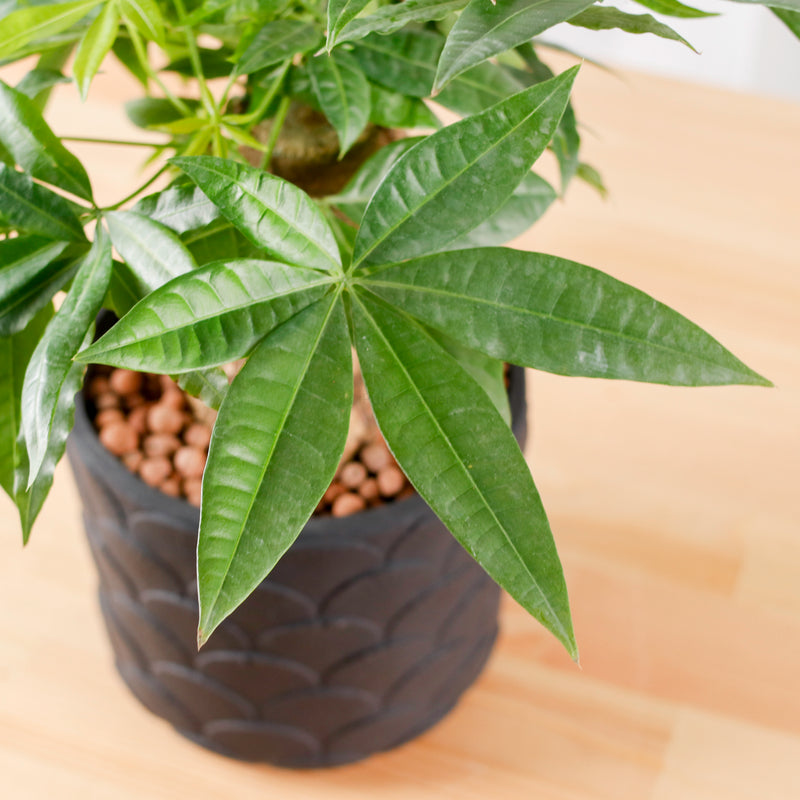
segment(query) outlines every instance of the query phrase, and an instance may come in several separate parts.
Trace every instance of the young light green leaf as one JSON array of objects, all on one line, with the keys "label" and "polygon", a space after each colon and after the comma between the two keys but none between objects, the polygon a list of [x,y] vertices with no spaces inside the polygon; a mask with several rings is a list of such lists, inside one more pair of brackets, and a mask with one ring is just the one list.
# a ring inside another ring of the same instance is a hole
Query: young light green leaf
[{"label": "young light green leaf", "polygon": [[639,4],[648,8],[654,12],[679,18],[700,18],[704,17],[717,16],[718,14],[714,12],[706,12],[683,4],[676,0],[633,0]]},{"label": "young light green leaf", "polygon": [[341,297],[333,294],[303,310],[272,332],[255,350],[231,386],[216,421],[203,482],[198,554],[198,581],[200,606],[199,645],[207,641],[215,627],[253,591],[296,538],[333,478],[345,444],[352,401],[353,384],[350,343]]},{"label": "young light green leaf", "polygon": [[147,39],[155,42],[162,46],[165,45],[165,39],[164,20],[158,4],[155,0],[116,0],[119,4],[119,8],[123,17],[132,25]]},{"label": "young light green leaf", "polygon": [[557,198],[557,194],[551,185],[533,172],[529,172],[504,204],[493,215],[478,226],[447,245],[448,251],[476,247],[502,245],[528,230],[547,210]]},{"label": "young light green leaf", "polygon": [[0,383],[0,485],[12,500],[15,499],[14,474],[20,463],[18,440],[21,424],[21,399],[24,376],[31,356],[53,314],[52,304],[47,304],[28,324],[24,329],[10,336],[0,337],[0,375],[5,376]]},{"label": "young light green leaf", "polygon": [[310,59],[308,63],[308,70],[312,89],[322,110],[336,131],[339,139],[340,149],[339,157],[342,158],[358,140],[369,120],[371,99],[369,83],[355,60],[345,51],[334,56],[326,54]]},{"label": "young light green leaf", "polygon": [[0,216],[14,229],[56,240],[85,241],[82,226],[70,202],[45,187],[35,183],[26,175],[18,172],[4,164],[0,164]]},{"label": "young light green leaf", "polygon": [[735,384],[771,385],[695,324],[650,296],[595,269],[553,256],[501,248],[480,248],[430,256],[376,270],[365,282],[371,291],[472,348],[513,363],[563,375],[619,379],[688,386]]},{"label": "young light green leaf", "polygon": [[629,33],[638,34],[650,33],[663,38],[679,42],[685,45],[695,52],[699,52],[691,44],[673,29],[667,25],[658,21],[651,15],[647,14],[635,15],[626,13],[615,8],[606,6],[600,7],[594,6],[576,15],[568,20],[569,24],[593,30],[607,30],[617,28]]},{"label": "young light green leaf", "polygon": [[577,177],[591,187],[604,199],[608,196],[608,190],[603,181],[602,176],[597,169],[587,163],[579,163],[576,173]]},{"label": "young light green leaf", "polygon": [[261,29],[239,58],[235,60],[237,74],[250,74],[293,58],[295,54],[308,52],[316,48],[321,42],[321,36],[318,28],[310,23],[295,19],[283,19],[269,22]]},{"label": "young light green leaf", "polygon": [[440,59],[433,91],[438,91],[453,78],[471,67],[529,40],[557,23],[567,20],[593,4],[596,0],[511,0],[494,4],[483,0],[470,0],[469,4],[461,14],[449,34]]},{"label": "young light green leaf", "polygon": [[[469,0],[404,0],[404,2],[381,7],[370,15],[351,20],[343,27],[334,44],[341,44],[348,41],[360,41],[371,33],[388,34],[399,30],[412,23],[440,20],[452,13],[459,11],[466,6]],[[329,34],[329,51],[331,39]]]},{"label": "young light green leaf", "polygon": [[80,349],[103,301],[111,275],[111,244],[102,226],[97,226],[94,244],[78,270],[69,292],[31,358],[25,377],[22,396],[22,429],[29,460],[28,489],[33,485],[47,454],[57,407],[66,382],[73,366],[72,359]]},{"label": "young light green leaf", "polygon": [[34,177],[59,187],[86,200],[92,200],[91,187],[87,173],[79,160],[64,147],[48,126],[32,101],[23,94],[0,81],[0,140],[19,166]]},{"label": "young light green leaf", "polygon": [[242,259],[234,261],[212,263],[169,281],[142,300],[106,334],[78,356],[78,360],[88,363],[100,363],[165,374],[176,374],[226,363],[247,355],[257,343],[273,329],[325,294],[334,278],[315,271],[274,262]]},{"label": "young light green leaf", "polygon": [[397,460],[417,490],[463,546],[500,585],[563,643],[574,659],[577,654],[563,574],[544,509],[524,459],[512,433],[480,386],[411,318],[389,308],[359,291],[353,301],[353,321],[357,353],[371,403],[382,433]]},{"label": "young light green leaf", "polygon": [[329,0],[327,11],[327,30],[326,49],[329,53],[338,42],[338,37],[342,29],[352,20],[369,4],[370,0]]},{"label": "young light green leaf", "polygon": [[[25,443],[21,437],[17,444],[18,450],[18,462],[14,477],[14,498],[19,512],[24,545],[28,542],[33,524],[43,506],[53,482],[53,477],[56,466],[63,456],[66,448],[66,442],[73,425],[75,406],[74,396],[82,384],[84,368],[82,364],[72,364],[64,381],[56,406],[52,421],[50,434],[44,459],[30,486],[28,486],[29,458]],[[91,338],[94,327],[92,323],[86,339]]]},{"label": "young light green leaf", "polygon": [[96,74],[105,57],[111,49],[117,36],[120,17],[117,3],[113,0],[108,0],[105,4],[100,13],[93,22],[78,47],[73,66],[73,72],[81,97],[85,100],[92,80]]},{"label": "young light green leaf", "polygon": [[421,99],[406,96],[371,83],[370,88],[370,120],[373,124],[392,129],[399,129],[412,130],[416,128],[438,129],[442,125],[436,116]]},{"label": "young light green leaf", "polygon": [[102,0],[76,0],[76,2],[60,3],[24,7],[12,12],[2,20],[0,28],[0,59],[19,54],[28,43],[47,38],[66,30],[82,19],[93,8]]},{"label": "young light green leaf", "polygon": [[56,242],[36,236],[21,236],[16,238],[0,241],[0,336],[8,336],[22,331],[38,311],[46,305],[69,277],[71,273],[69,260],[56,260],[68,246],[68,242]]},{"label": "young light green leaf", "polygon": [[482,113],[462,120],[429,136],[396,163],[376,191],[364,214],[355,245],[353,264],[397,261],[442,249],[493,215],[506,201],[544,150],[560,121],[577,71],[577,66],[550,81],[538,84],[513,96]]},{"label": "young light green leaf", "polygon": [[336,272],[341,272],[341,261],[334,235],[314,201],[291,183],[253,167],[209,156],[172,158],[170,163],[181,169],[197,184],[228,220],[236,226],[255,245],[271,255],[292,264]]},{"label": "young light green leaf", "polygon": [[134,211],[118,211],[105,214],[112,243],[120,255],[127,263],[138,281],[138,296],[142,297],[165,283],[169,280],[192,270],[197,266],[192,256],[177,234],[162,224]]}]

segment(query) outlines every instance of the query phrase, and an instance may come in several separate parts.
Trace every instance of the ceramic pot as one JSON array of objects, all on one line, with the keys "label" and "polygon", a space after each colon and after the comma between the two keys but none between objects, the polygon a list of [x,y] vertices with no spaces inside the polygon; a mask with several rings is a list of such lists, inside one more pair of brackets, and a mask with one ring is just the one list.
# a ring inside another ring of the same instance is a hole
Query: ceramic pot
[{"label": "ceramic pot", "polygon": [[[149,709],[169,722],[182,734],[215,751],[241,759],[298,767],[315,767],[352,762],[407,741],[436,723],[480,674],[497,635],[498,589],[417,495],[344,518],[312,518],[289,551],[248,600],[222,624],[199,653],[196,646],[197,608],[195,558],[199,511],[185,501],[164,495],[141,482],[99,443],[82,396],[78,394],[75,427],[67,448],[83,503],[85,527],[99,575],[99,599],[119,673],[136,697]],[[525,438],[524,373],[514,368],[511,373],[510,396],[518,441]]]}]

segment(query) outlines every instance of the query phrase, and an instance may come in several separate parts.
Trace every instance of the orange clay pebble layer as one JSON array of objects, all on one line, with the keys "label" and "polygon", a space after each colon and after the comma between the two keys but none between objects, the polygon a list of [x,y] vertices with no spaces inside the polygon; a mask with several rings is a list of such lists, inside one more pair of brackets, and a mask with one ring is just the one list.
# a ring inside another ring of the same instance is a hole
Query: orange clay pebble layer
[{"label": "orange clay pebble layer", "polygon": [[[144,482],[172,497],[183,497],[195,506],[200,504],[202,477],[211,437],[211,424],[207,416],[200,420],[178,386],[168,377],[94,366],[87,379],[86,392],[101,442]],[[362,443],[351,457],[340,465],[335,477],[316,509],[318,515],[345,516],[413,494],[413,490],[384,442],[380,440]]]}]

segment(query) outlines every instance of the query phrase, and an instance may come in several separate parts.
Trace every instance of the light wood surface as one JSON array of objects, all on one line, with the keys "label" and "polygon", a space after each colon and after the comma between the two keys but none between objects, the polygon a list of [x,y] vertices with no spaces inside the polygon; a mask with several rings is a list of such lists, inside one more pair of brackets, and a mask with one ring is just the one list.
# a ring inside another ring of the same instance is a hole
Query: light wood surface
[{"label": "light wood surface", "polygon": [[[95,582],[69,469],[63,467],[27,551],[22,551],[11,504],[0,500],[0,770],[3,796],[16,800],[165,800],[169,798],[349,798],[532,798],[548,800],[790,800],[800,797],[800,272],[800,107],[627,74],[621,79],[585,66],[577,82],[576,105],[585,129],[586,158],[601,169],[612,194],[606,203],[579,184],[521,244],[597,266],[637,285],[701,323],[778,387],[687,390],[531,374],[533,438],[527,452],[564,558],[583,666],[574,667],[555,642],[510,601],[504,605],[502,639],[483,677],[448,719],[414,743],[356,766],[309,773],[238,764],[195,747],[141,708],[115,676],[94,598]],[[100,80],[93,101],[81,109],[66,88],[55,99],[55,126],[59,132],[130,135],[114,106],[129,86],[113,74]],[[119,197],[113,185],[137,174],[139,153],[81,145],[74,148],[91,157],[101,202]]]}]

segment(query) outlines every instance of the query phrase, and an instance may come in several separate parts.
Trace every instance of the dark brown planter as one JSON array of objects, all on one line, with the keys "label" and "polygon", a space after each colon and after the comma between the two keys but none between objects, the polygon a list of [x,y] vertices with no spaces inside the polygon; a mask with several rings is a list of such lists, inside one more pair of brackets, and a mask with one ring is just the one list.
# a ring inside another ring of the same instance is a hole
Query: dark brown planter
[{"label": "dark brown planter", "polygon": [[[184,735],[213,750],[236,758],[297,767],[318,767],[355,761],[405,742],[436,723],[478,676],[496,639],[499,589],[453,538],[418,495],[343,519],[313,518],[271,574],[198,653],[196,646],[197,614],[195,556],[199,512],[187,502],[160,494],[140,481],[99,443],[80,394],[68,451],[84,506],[84,521],[100,577],[99,598],[119,673],[139,700]],[[522,443],[525,437],[524,373],[513,369],[510,390],[515,434]]]}]

